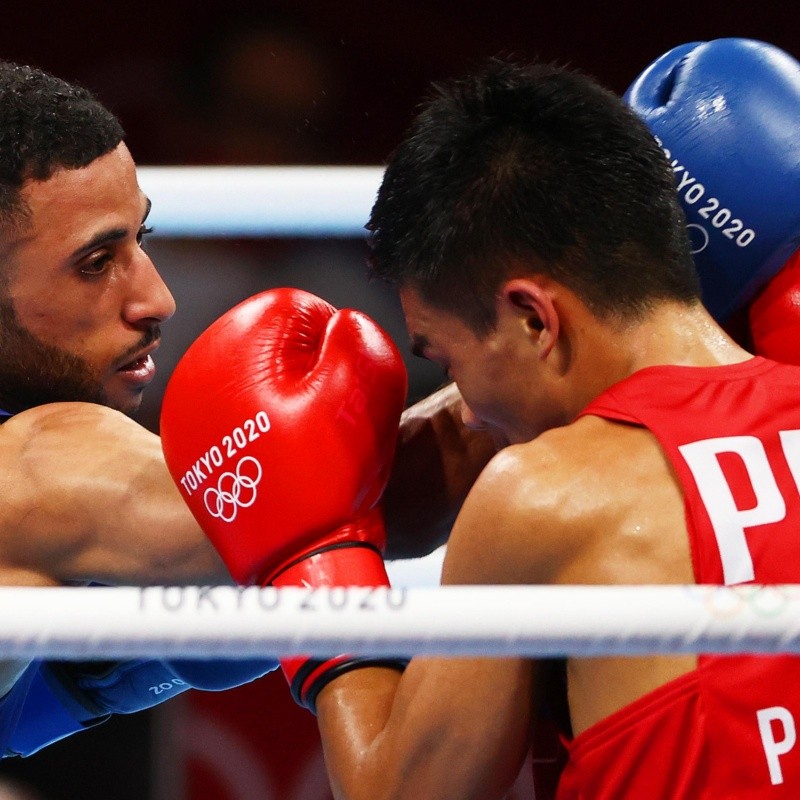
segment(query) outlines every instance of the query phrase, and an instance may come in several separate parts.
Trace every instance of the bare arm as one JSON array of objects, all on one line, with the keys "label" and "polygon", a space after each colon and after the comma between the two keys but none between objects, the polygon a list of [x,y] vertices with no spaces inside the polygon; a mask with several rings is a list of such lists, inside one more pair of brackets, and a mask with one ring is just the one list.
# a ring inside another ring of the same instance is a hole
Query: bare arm
[{"label": "bare arm", "polygon": [[321,692],[318,705],[319,725],[334,796],[339,800],[391,800],[444,797],[466,800],[489,800],[503,797],[517,777],[527,750],[530,713],[531,664],[518,660],[452,660],[416,658],[401,678],[388,670],[368,669],[347,673]]},{"label": "bare arm", "polygon": [[[331,682],[320,694],[317,705],[319,726],[335,797],[344,800],[386,798],[453,797],[480,800],[503,797],[514,782],[528,747],[539,664],[523,659],[470,659],[414,658],[403,676],[388,670],[366,669],[352,671]],[[529,527],[527,518],[521,518],[508,486],[515,483],[502,462],[493,461],[472,489],[454,526],[444,565],[443,582],[454,584],[509,584],[508,565],[520,563],[520,529]],[[516,581],[520,573],[515,570],[510,577]]]},{"label": "bare arm", "polygon": [[0,584],[95,581],[111,584],[133,584],[231,582],[228,572],[184,504],[164,464],[159,438],[118,412],[98,405],[62,402],[21,412],[0,427],[0,555]]},{"label": "bare arm", "polygon": [[470,488],[483,468],[495,453],[495,447],[488,434],[467,429],[461,421],[461,399],[455,384],[450,384],[406,410],[401,420],[399,442],[392,474],[383,501],[387,530],[387,558],[412,558],[428,554],[446,541],[457,514]]}]

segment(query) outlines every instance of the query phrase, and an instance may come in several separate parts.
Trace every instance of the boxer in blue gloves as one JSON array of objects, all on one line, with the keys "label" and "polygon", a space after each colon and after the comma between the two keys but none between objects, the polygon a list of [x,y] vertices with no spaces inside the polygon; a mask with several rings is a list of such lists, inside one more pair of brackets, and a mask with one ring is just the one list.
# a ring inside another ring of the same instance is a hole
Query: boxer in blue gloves
[{"label": "boxer in blue gloves", "polygon": [[[231,583],[231,578],[186,509],[164,467],[159,439],[130,419],[155,371],[152,355],[160,340],[159,326],[175,310],[172,298],[142,247],[149,202],[137,185],[135,169],[117,120],[84,90],[27,67],[0,63],[0,341],[0,491],[0,584],[36,586],[70,584]],[[0,755],[28,755],[57,740],[116,714],[142,710],[189,688],[224,689],[255,679],[276,667],[267,660],[174,662],[158,661],[54,663],[0,661]]]}]

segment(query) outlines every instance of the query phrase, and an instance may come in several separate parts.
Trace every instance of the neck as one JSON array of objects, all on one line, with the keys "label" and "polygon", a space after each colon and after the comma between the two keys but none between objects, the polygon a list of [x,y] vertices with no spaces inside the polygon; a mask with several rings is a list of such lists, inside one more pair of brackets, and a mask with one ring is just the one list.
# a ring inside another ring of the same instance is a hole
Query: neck
[{"label": "neck", "polygon": [[700,304],[689,306],[665,301],[642,319],[632,323],[606,322],[593,318],[581,348],[575,348],[574,387],[581,387],[573,395],[577,401],[576,414],[592,399],[613,384],[646,367],[662,365],[695,366],[714,366],[737,363],[750,359],[752,355],[733,341]]},{"label": "neck", "polygon": [[742,362],[751,358],[752,354],[743,349],[716,323],[704,307],[699,304],[691,306],[673,303],[664,303],[641,322],[631,327],[628,342],[629,374],[645,367],[665,364],[691,366],[715,366]]}]

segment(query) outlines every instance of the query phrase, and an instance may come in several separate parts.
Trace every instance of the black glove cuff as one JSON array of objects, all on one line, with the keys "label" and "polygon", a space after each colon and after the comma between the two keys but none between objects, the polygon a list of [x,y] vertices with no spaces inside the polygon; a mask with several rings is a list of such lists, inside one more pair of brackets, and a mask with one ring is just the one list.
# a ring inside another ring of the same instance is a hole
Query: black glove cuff
[{"label": "black glove cuff", "polygon": [[310,676],[323,665],[327,662],[320,659],[309,659],[299,668],[294,676],[290,686],[292,696],[298,704],[308,709],[316,716],[316,700],[321,690],[336,678],[352,670],[368,667],[381,667],[392,668],[402,672],[406,667],[410,659],[406,658],[392,657],[375,658],[366,657],[362,658],[353,658],[333,664],[330,668],[320,674],[307,686],[306,682]]}]

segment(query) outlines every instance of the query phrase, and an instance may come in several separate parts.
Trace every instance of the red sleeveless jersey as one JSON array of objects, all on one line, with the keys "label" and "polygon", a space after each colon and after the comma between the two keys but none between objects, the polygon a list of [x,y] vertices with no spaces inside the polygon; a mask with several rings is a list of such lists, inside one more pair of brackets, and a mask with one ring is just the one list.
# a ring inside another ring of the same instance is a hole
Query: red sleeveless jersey
[{"label": "red sleeveless jersey", "polygon": [[[653,433],[667,455],[684,491],[686,523],[697,584],[800,583],[800,369],[756,357],[740,364],[709,368],[668,366],[645,368],[600,394],[582,413],[645,427]],[[701,656],[696,670],[660,687],[591,727],[566,744],[570,756],[557,792],[557,800],[723,800],[727,798],[800,798],[800,658],[781,656]]]}]

